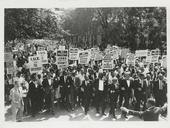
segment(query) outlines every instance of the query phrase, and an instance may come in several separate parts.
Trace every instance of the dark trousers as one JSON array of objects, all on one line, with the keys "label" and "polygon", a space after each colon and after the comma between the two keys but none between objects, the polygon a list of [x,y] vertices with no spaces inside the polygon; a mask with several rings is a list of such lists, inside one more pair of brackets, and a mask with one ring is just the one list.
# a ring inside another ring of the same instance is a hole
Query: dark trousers
[{"label": "dark trousers", "polygon": [[122,106],[123,99],[124,99],[124,103],[123,106],[128,108],[129,104],[129,100],[130,96],[128,93],[124,92],[120,92],[119,102],[119,106]]},{"label": "dark trousers", "polygon": [[155,93],[156,106],[158,107],[163,106],[166,101],[167,101],[166,94],[167,93],[163,93],[165,92],[161,90],[156,92],[158,93],[156,95]]},{"label": "dark trousers", "polygon": [[90,96],[86,95],[85,94],[83,100],[84,98],[84,103],[85,113],[86,115],[89,109],[90,103]]},{"label": "dark trousers", "polygon": [[105,95],[104,91],[97,91],[96,94],[96,109],[97,113],[99,113],[99,109],[101,106],[102,110],[102,115],[104,113],[106,106],[105,99]]},{"label": "dark trousers", "polygon": [[47,111],[54,112],[54,96],[53,92],[49,92],[51,93],[45,94],[45,102],[46,108],[49,110]]},{"label": "dark trousers", "polygon": [[67,89],[66,88],[62,88],[61,91],[61,97],[62,103],[62,107],[64,107],[64,109],[68,110],[70,105],[69,102],[69,94]]},{"label": "dark trousers", "polygon": [[144,103],[143,106],[143,111],[146,107],[146,95],[144,95],[144,94],[139,92],[139,93],[135,95],[136,99],[136,101],[135,110],[140,111],[140,106],[142,102]]},{"label": "dark trousers", "polygon": [[34,115],[38,113],[38,105],[39,107],[38,100],[35,98],[31,98],[31,115],[34,116],[36,116]]},{"label": "dark trousers", "polygon": [[115,109],[117,104],[118,96],[118,92],[116,92],[110,95],[110,110],[109,114],[115,116]]}]

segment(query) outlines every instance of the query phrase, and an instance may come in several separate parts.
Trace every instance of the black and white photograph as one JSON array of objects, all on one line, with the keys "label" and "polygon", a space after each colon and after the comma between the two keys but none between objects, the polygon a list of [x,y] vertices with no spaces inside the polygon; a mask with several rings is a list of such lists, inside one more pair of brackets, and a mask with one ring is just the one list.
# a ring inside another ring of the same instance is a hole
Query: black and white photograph
[{"label": "black and white photograph", "polygon": [[147,121],[168,122],[168,80],[167,76],[168,72],[167,67],[167,7],[161,6],[153,6],[139,7],[137,6],[125,7],[57,7],[51,8],[24,8],[3,8],[4,16],[4,71],[2,71],[4,78],[4,85],[2,86],[4,91],[4,121],[8,123],[17,122],[15,123],[24,122],[49,122],[66,121],[73,122],[77,121],[104,122],[133,122],[138,121],[143,122]]}]

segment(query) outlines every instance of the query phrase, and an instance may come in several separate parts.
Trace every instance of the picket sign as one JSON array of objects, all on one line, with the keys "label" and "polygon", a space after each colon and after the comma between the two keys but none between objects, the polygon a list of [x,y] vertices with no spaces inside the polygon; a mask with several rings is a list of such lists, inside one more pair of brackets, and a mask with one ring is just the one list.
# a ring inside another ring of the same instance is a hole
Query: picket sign
[{"label": "picket sign", "polygon": [[126,63],[128,65],[135,65],[135,55],[131,53],[129,53],[127,54]]},{"label": "picket sign", "polygon": [[13,60],[13,56],[12,52],[6,52],[4,55],[5,62],[11,62]]},{"label": "picket sign", "polygon": [[35,55],[37,56],[32,56],[28,57],[28,63],[31,75],[33,73],[37,73],[41,71],[42,71],[42,63],[41,56]]},{"label": "picket sign", "polygon": [[91,48],[91,55],[90,59],[93,60],[95,59],[95,55],[99,52],[99,48]]},{"label": "picket sign", "polygon": [[79,54],[79,64],[83,64],[87,65],[89,63],[90,59],[90,54],[89,50],[84,50],[86,51],[80,51]]},{"label": "picket sign", "polygon": [[70,48],[69,51],[69,59],[72,60],[78,60],[79,56],[79,49],[77,48]]},{"label": "picket sign", "polygon": [[161,66],[165,68],[167,68],[167,56],[165,55],[162,56],[162,61]]},{"label": "picket sign", "polygon": [[65,50],[65,46],[59,45],[59,50]]},{"label": "picket sign", "polygon": [[122,48],[124,49],[121,49],[121,56],[122,58],[126,58],[127,57],[127,53],[131,52],[130,51],[130,50],[126,48]]},{"label": "picket sign", "polygon": [[152,61],[152,56],[151,55],[146,57],[146,61],[144,62],[151,63]]},{"label": "picket sign", "polygon": [[119,55],[118,54],[118,50],[112,50],[109,52],[112,56],[112,59],[115,59],[113,60],[118,59]]},{"label": "picket sign", "polygon": [[45,51],[45,47],[39,46],[38,49],[38,51]]},{"label": "picket sign", "polygon": [[151,63],[158,63],[159,59],[159,55],[152,55],[152,58]]},{"label": "picket sign", "polygon": [[135,56],[138,57],[147,57],[149,53],[149,51],[147,50],[136,50],[135,52]]},{"label": "picket sign", "polygon": [[102,62],[102,69],[113,69],[115,66],[113,62],[112,55],[110,54],[106,54],[103,59]]},{"label": "picket sign", "polygon": [[59,69],[63,69],[68,67],[68,50],[57,50],[56,53],[57,51],[56,58],[56,63]]},{"label": "picket sign", "polygon": [[37,51],[37,55],[41,57],[42,63],[43,64],[48,64],[48,62],[47,51]]}]

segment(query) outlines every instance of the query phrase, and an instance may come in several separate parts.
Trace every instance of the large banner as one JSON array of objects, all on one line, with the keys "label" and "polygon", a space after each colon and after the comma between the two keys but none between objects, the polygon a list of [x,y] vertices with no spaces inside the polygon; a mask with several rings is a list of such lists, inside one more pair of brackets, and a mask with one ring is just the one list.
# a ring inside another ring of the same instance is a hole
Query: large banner
[{"label": "large banner", "polygon": [[41,57],[42,63],[43,64],[48,64],[48,62],[47,51],[37,51],[37,55]]},{"label": "large banner", "polygon": [[68,66],[68,50],[57,50],[56,63],[59,69],[67,68]]},{"label": "large banner", "polygon": [[79,64],[89,64],[90,59],[90,55],[89,50],[85,50],[87,51],[83,51],[79,52]]},{"label": "large banner", "polygon": [[37,56],[30,56],[28,59],[30,72],[31,74],[34,73],[40,73],[38,72],[42,71],[42,62],[41,57],[36,55]]},{"label": "large banner", "polygon": [[78,60],[79,56],[79,52],[78,48],[70,48],[69,51],[69,59],[72,60]]},{"label": "large banner", "polygon": [[113,63],[112,55],[110,54],[106,54],[103,59],[102,62],[102,68],[105,69],[113,69],[115,65]]},{"label": "large banner", "polygon": [[133,65],[134,67],[135,63],[135,55],[131,53],[129,53],[127,54],[126,63],[128,65]]}]

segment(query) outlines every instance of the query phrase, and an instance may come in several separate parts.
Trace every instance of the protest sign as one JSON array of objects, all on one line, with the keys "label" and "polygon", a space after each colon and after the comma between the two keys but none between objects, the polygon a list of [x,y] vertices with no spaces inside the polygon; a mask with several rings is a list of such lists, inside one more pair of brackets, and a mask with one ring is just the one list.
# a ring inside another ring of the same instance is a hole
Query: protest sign
[{"label": "protest sign", "polygon": [[37,55],[41,57],[42,63],[43,64],[48,64],[47,51],[37,51]]},{"label": "protest sign", "polygon": [[6,61],[7,74],[13,74],[14,68],[14,66],[13,61],[8,61],[7,63]]},{"label": "protest sign", "polygon": [[159,55],[152,55],[151,63],[158,63],[159,59]]},{"label": "protest sign", "polygon": [[90,57],[93,61],[95,58],[95,54],[96,56],[97,52],[99,52],[99,48],[91,48],[91,57]]},{"label": "protest sign", "polygon": [[41,57],[36,55],[37,56],[32,56],[28,57],[28,59],[30,71],[31,75],[33,73],[37,73],[41,71],[42,71],[42,62]]},{"label": "protest sign", "polygon": [[113,69],[114,67],[112,56],[111,54],[106,54],[103,59],[102,62],[102,68],[105,69]]},{"label": "protest sign", "polygon": [[135,65],[135,55],[131,53],[129,53],[127,54],[126,63],[128,65]]},{"label": "protest sign", "polygon": [[163,56],[162,57],[162,61],[161,66],[165,68],[167,68],[167,56],[165,55]]},{"label": "protest sign", "polygon": [[89,50],[87,50],[79,52],[79,64],[88,64],[90,60],[90,55]]},{"label": "protest sign", "polygon": [[65,50],[65,46],[59,45],[59,50]]},{"label": "protest sign", "polygon": [[97,61],[98,61],[103,59],[103,55],[102,52],[97,52],[95,55],[95,56],[94,60]]},{"label": "protest sign", "polygon": [[148,56],[148,50],[136,50],[135,52],[135,56],[138,57],[144,57]]},{"label": "protest sign", "polygon": [[119,55],[118,54],[118,50],[112,50],[109,52],[112,56],[112,59],[115,59],[113,60],[118,59]]},{"label": "protest sign", "polygon": [[69,51],[69,59],[72,60],[78,60],[79,55],[78,51],[79,53],[78,48],[70,48]]},{"label": "protest sign", "polygon": [[38,51],[45,51],[45,47],[39,46],[38,49]]},{"label": "protest sign", "polygon": [[13,56],[12,52],[6,52],[4,55],[5,62],[9,62],[13,61]]},{"label": "protest sign", "polygon": [[146,60],[145,62],[150,63],[152,62],[152,56],[148,56],[147,55]]},{"label": "protest sign", "polygon": [[56,63],[59,69],[67,68],[68,66],[68,50],[59,50],[55,51],[57,52],[56,56],[57,54],[56,59]]},{"label": "protest sign", "polygon": [[122,48],[124,49],[121,49],[121,56],[122,58],[126,58],[127,57],[127,53],[131,52],[130,51],[130,50],[126,48]]}]

